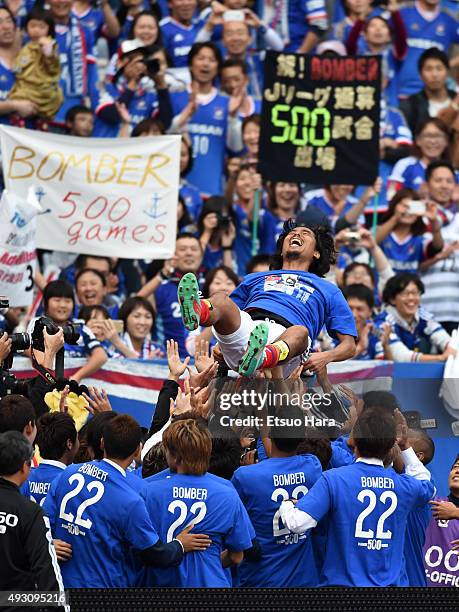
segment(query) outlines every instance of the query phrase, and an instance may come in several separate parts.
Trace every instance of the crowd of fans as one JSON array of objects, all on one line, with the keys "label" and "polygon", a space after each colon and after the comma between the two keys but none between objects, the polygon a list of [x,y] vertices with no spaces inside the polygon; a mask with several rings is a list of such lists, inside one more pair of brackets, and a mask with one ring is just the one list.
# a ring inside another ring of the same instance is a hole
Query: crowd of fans
[{"label": "crowd of fans", "polygon": [[[77,344],[64,342],[63,332],[44,334],[44,352],[29,353],[35,362],[51,370],[56,353],[64,346],[65,356],[85,358],[71,379],[52,383],[37,377],[22,395],[12,394],[0,400],[0,542],[10,569],[0,576],[1,589],[52,590],[69,587],[188,586],[417,586],[459,584],[459,455],[449,474],[449,499],[437,498],[426,466],[434,456],[434,442],[420,430],[408,428],[395,396],[380,392],[357,397],[349,388],[333,389],[325,370],[317,374],[317,384],[333,399],[320,416],[333,417],[336,425],[308,432],[300,425],[292,438],[280,424],[256,438],[238,425],[229,439],[209,435],[214,383],[223,365],[209,327],[188,332],[182,322],[177,293],[179,279],[190,271],[198,276],[205,299],[220,290],[230,294],[246,274],[269,270],[284,223],[292,219],[304,227],[326,226],[334,235],[338,258],[327,279],[339,285],[353,313],[358,333],[355,360],[385,359],[403,362],[443,362],[454,353],[450,336],[459,324],[459,126],[458,59],[452,47],[459,42],[457,1],[421,0],[404,5],[366,0],[265,2],[176,0],[138,1],[49,0],[45,3],[6,1],[0,8],[0,123],[81,137],[135,137],[182,134],[176,249],[170,261],[143,261],[42,251],[35,283],[42,300],[35,311],[11,308],[0,317],[3,331],[33,330],[37,316],[46,316],[59,327],[76,320],[81,334]],[[330,55],[377,54],[383,58],[379,177],[372,186],[294,184],[268,181],[257,173],[264,53],[270,50]],[[111,358],[146,360],[167,359],[170,376],[164,381],[149,431],[143,431],[131,416],[114,413],[105,391],[80,385]],[[324,330],[312,349],[328,351],[336,342]],[[0,338],[0,361],[6,360],[12,344],[5,333]],[[300,381],[301,365],[290,376],[292,383]],[[282,378],[282,373],[266,371],[264,377]]]}]

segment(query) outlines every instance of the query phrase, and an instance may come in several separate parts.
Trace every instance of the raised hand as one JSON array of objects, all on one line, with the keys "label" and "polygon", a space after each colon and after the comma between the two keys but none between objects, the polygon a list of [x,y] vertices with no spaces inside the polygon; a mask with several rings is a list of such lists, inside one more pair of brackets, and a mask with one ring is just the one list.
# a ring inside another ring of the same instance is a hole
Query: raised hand
[{"label": "raised hand", "polygon": [[186,357],[184,361],[181,360],[179,354],[178,343],[173,340],[166,341],[167,357],[170,374],[169,378],[177,381],[187,368],[188,364],[190,360],[190,356]]}]

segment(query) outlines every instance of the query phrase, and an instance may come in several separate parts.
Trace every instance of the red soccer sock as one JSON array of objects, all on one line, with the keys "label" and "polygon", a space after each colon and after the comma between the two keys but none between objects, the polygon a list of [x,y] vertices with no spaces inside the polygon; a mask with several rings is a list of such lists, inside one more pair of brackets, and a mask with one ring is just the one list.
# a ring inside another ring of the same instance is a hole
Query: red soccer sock
[{"label": "red soccer sock", "polygon": [[272,344],[267,344],[264,350],[264,356],[263,361],[260,367],[262,368],[271,368],[276,366],[279,360],[280,352],[278,348]]},{"label": "red soccer sock", "polygon": [[280,340],[271,344],[267,344],[264,351],[264,356],[261,368],[272,368],[276,366],[280,362],[285,360],[288,356],[289,352],[289,348],[286,342]]},{"label": "red soccer sock", "polygon": [[200,302],[200,311],[199,316],[200,324],[202,325],[206,325],[210,315],[210,311],[212,310],[212,305],[210,301],[206,299],[201,299]]}]

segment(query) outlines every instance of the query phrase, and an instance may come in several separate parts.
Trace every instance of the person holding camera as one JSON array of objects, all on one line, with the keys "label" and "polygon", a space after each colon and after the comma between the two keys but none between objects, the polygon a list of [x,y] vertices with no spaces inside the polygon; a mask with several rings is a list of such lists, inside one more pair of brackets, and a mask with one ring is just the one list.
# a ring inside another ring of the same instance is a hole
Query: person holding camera
[{"label": "person holding camera", "polygon": [[210,270],[222,264],[233,269],[233,256],[232,247],[236,236],[235,221],[228,205],[223,198],[216,196],[208,199],[204,205],[198,220],[198,232],[203,254],[203,264],[205,268]]},{"label": "person holding camera", "polygon": [[[28,356],[36,357],[37,353],[45,351],[45,332],[51,335],[56,335],[61,327],[63,332],[65,357],[86,357],[87,361],[71,378],[78,382],[96,372],[107,360],[107,356],[103,348],[90,329],[85,325],[76,325],[71,323],[75,305],[75,299],[72,286],[65,281],[56,280],[47,284],[43,292],[44,312],[45,316],[32,320],[29,325],[28,330],[32,337],[32,349]],[[52,364],[42,364],[52,370]]]},{"label": "person holding camera", "polygon": [[[146,47],[139,40],[128,40],[123,42],[120,49],[121,53],[118,63],[118,70],[111,83],[107,83],[99,101],[96,111],[97,118],[94,135],[100,137],[114,137],[118,136],[123,123],[129,122],[131,130],[144,119],[156,116],[167,129],[171,123],[172,117],[172,109],[167,85],[165,79],[165,71],[167,67],[167,62],[164,49],[159,46]],[[125,108],[129,116],[124,113]]]}]

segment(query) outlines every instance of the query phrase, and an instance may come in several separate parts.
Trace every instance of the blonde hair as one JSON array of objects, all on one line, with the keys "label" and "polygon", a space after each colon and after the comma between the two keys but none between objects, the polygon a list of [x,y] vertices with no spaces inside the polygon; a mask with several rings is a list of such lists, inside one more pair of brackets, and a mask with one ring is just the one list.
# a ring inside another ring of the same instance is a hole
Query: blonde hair
[{"label": "blonde hair", "polygon": [[187,419],[174,422],[164,431],[162,441],[164,446],[171,455],[174,456],[184,469],[186,474],[201,475],[205,473],[208,469],[212,447],[212,440],[208,429],[193,419]]}]

